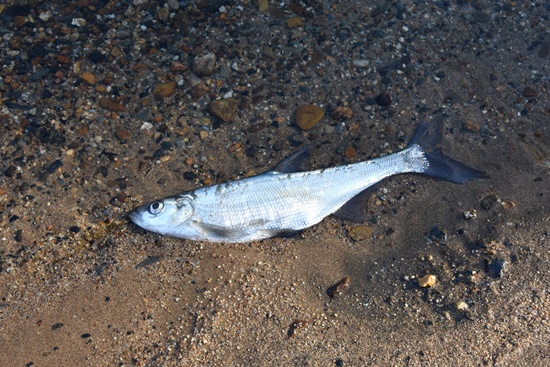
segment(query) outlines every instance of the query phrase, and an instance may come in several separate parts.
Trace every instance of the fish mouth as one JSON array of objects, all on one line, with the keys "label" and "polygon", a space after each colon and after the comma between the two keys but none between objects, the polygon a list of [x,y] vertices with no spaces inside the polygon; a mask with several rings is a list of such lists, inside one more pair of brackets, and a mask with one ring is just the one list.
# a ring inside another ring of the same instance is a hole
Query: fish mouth
[{"label": "fish mouth", "polygon": [[133,210],[128,214],[128,218],[135,224],[139,226],[141,221],[140,214],[137,210]]}]

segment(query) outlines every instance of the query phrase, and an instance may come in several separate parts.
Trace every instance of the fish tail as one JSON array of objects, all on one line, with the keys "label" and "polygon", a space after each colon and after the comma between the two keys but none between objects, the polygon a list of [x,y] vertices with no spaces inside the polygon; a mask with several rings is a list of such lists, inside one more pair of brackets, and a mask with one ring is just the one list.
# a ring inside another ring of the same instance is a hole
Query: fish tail
[{"label": "fish tail", "polygon": [[419,146],[428,162],[427,166],[421,173],[456,183],[463,183],[470,180],[488,178],[484,173],[468,166],[443,154],[438,146],[441,140],[441,131],[440,133],[442,118],[430,123],[426,122],[422,122],[418,128],[414,136],[409,143],[408,147]]}]

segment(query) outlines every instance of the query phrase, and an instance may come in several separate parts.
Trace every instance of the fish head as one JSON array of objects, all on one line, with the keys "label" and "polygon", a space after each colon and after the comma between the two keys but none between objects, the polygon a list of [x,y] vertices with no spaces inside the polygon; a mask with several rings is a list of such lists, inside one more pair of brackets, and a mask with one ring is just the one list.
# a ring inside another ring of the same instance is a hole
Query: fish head
[{"label": "fish head", "polygon": [[193,217],[195,206],[192,198],[188,196],[178,196],[168,198],[160,199],[138,207],[129,213],[129,217],[135,224],[144,229],[164,235],[168,235],[180,237],[186,237],[179,232],[186,227],[186,223]]}]

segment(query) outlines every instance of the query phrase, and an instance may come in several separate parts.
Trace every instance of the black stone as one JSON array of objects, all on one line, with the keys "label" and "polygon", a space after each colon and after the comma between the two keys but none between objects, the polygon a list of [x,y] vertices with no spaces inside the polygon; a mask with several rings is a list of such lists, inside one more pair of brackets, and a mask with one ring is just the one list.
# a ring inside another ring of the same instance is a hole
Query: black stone
[{"label": "black stone", "polygon": [[64,326],[64,323],[57,323],[53,325],[52,326],[52,331],[54,331],[58,329],[59,329]]},{"label": "black stone", "polygon": [[92,50],[88,56],[89,59],[95,64],[97,64],[103,62],[106,58],[100,51],[96,50]]},{"label": "black stone", "polygon": [[504,259],[500,258],[497,258],[489,262],[486,262],[486,271],[491,278],[501,278],[502,275],[504,270],[507,265],[507,263]]},{"label": "black stone", "polygon": [[62,161],[58,159],[53,162],[49,164],[46,168],[46,170],[49,174],[53,174],[57,169],[63,165]]},{"label": "black stone", "polygon": [[384,93],[380,93],[375,99],[376,103],[380,106],[385,107],[389,106],[392,102],[391,98],[388,94]]},{"label": "black stone", "polygon": [[14,166],[10,166],[4,171],[4,175],[11,178],[12,177],[16,174],[17,170],[18,169]]}]

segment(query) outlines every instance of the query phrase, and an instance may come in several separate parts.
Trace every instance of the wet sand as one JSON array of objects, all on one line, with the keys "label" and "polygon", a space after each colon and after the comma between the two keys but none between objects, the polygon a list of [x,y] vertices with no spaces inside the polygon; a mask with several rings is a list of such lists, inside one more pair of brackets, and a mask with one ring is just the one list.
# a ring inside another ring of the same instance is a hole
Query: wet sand
[{"label": "wet sand", "polygon": [[[0,274],[0,366],[450,366],[547,366],[550,362],[550,207],[550,137],[548,84],[549,40],[544,26],[550,7],[537,2],[496,5],[492,2],[321,2],[273,3],[264,11],[247,1],[210,1],[152,2],[142,0],[114,3],[83,0],[74,3],[29,1],[0,5]],[[200,243],[148,233],[129,222],[127,212],[144,202],[201,186],[264,172],[307,143],[313,146],[313,169],[374,158],[403,148],[421,121],[443,117],[441,149],[451,157],[485,172],[490,178],[458,185],[417,175],[397,175],[378,184],[369,200],[369,221],[357,224],[331,217],[296,236],[243,244]],[[296,110],[306,104],[320,107],[325,115],[307,131],[296,125]],[[350,287],[331,299],[326,290],[348,275]],[[436,276],[434,285],[423,287],[426,275]]]}]

